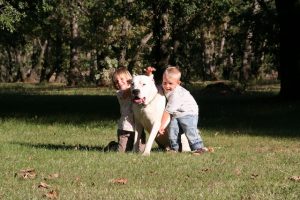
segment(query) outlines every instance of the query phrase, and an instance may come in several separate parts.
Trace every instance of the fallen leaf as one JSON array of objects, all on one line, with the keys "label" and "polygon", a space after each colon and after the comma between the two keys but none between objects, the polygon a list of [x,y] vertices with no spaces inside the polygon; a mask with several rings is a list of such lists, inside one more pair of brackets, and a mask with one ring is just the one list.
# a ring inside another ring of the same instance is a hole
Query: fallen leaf
[{"label": "fallen leaf", "polygon": [[237,168],[234,170],[234,171],[237,176],[240,176],[241,174],[241,169]]},{"label": "fallen leaf", "polygon": [[50,188],[50,184],[49,186],[48,184],[44,182],[40,182],[40,185],[39,183],[38,188],[42,189],[46,189]]},{"label": "fallen leaf", "polygon": [[212,147],[203,147],[204,152],[210,152],[210,153],[214,152],[214,148]]},{"label": "fallen leaf", "polygon": [[152,170],[154,171],[149,171],[148,174],[152,175],[156,175],[157,173],[157,171],[156,171]]},{"label": "fallen leaf", "polygon": [[300,176],[293,176],[289,178],[289,179],[293,181],[298,182],[300,181]]},{"label": "fallen leaf", "polygon": [[114,183],[123,184],[127,184],[128,180],[129,179],[123,178],[116,178],[118,179],[114,179],[110,182]]},{"label": "fallen leaf", "polygon": [[43,195],[45,197],[49,199],[58,199],[58,191],[54,190],[52,190],[47,193]]},{"label": "fallen leaf", "polygon": [[254,179],[258,177],[260,175],[256,174],[251,174],[251,179]]},{"label": "fallen leaf", "polygon": [[211,171],[211,169],[207,168],[201,169],[202,172],[207,172]]},{"label": "fallen leaf", "polygon": [[75,182],[78,183],[81,181],[81,177],[76,176],[78,177],[75,178]]},{"label": "fallen leaf", "polygon": [[17,174],[16,172],[16,176],[20,177],[18,178],[27,179],[33,179],[37,176],[36,175],[35,169],[34,169],[28,168],[30,169],[24,169],[20,170]]},{"label": "fallen leaf", "polygon": [[57,173],[52,174],[48,175],[47,179],[54,179],[59,177],[59,174]]},{"label": "fallen leaf", "polygon": [[81,181],[81,177],[77,176],[76,178],[75,176],[75,180],[72,180],[72,183],[78,185],[82,185]]}]

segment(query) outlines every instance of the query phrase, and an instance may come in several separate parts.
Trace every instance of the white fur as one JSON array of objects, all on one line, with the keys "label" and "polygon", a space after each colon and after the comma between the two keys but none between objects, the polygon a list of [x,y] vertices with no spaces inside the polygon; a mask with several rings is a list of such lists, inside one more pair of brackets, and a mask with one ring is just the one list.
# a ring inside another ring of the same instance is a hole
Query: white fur
[{"label": "white fur", "polygon": [[[150,134],[148,139],[146,143],[145,149],[142,155],[150,155],[151,148],[155,139],[162,145],[166,148],[169,147],[169,144],[167,132],[163,135],[156,137],[159,129],[161,125],[161,120],[165,107],[166,103],[166,99],[162,92],[158,90],[153,79],[153,76],[138,75],[133,77],[131,89],[133,97],[133,99],[136,99],[136,103],[133,103],[133,109],[135,121],[135,131],[134,146],[134,150],[138,149],[139,145],[138,141],[140,141],[141,133],[143,129]],[[191,151],[185,134],[182,134],[181,140],[182,144],[182,151]],[[166,127],[170,120],[164,126]]]}]

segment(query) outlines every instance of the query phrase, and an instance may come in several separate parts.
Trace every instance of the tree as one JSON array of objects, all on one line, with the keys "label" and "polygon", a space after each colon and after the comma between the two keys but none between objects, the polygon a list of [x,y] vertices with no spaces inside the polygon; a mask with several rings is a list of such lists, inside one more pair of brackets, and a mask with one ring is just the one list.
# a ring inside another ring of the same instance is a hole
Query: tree
[{"label": "tree", "polygon": [[[268,0],[246,0],[242,1],[234,0],[209,0],[205,1],[191,0],[158,0],[154,1],[142,0],[138,1],[132,0],[68,0],[6,1],[0,0],[0,82],[6,82],[25,81],[29,79],[35,82],[52,80],[65,83],[67,78],[70,85],[85,83],[103,83],[104,77],[108,77],[115,67],[122,65],[127,67],[133,73],[142,73],[142,69],[147,66],[152,65],[158,68],[154,78],[161,79],[164,68],[168,65],[178,65],[182,71],[182,77],[184,82],[195,80],[218,80],[227,79],[247,82],[272,72],[273,78],[278,76],[273,71],[277,69],[278,64],[277,55],[279,51],[278,34],[277,15],[274,1]],[[282,73],[282,86],[287,85],[283,76],[287,73]],[[297,49],[298,42],[294,43],[288,42],[295,45],[291,48]],[[294,72],[288,72],[287,77],[292,76]],[[292,51],[294,59],[298,55]],[[282,71],[291,68],[281,67]],[[287,32],[294,32],[290,28]],[[284,21],[283,25],[289,24]],[[288,38],[287,35],[281,38]]]},{"label": "tree", "polygon": [[280,30],[280,50],[279,54],[280,58],[279,74],[281,82],[280,96],[286,98],[299,98],[300,96],[299,86],[300,68],[300,30],[298,26],[300,19],[300,0],[288,0],[290,1],[282,0],[276,0],[276,6],[278,13],[279,22]]}]

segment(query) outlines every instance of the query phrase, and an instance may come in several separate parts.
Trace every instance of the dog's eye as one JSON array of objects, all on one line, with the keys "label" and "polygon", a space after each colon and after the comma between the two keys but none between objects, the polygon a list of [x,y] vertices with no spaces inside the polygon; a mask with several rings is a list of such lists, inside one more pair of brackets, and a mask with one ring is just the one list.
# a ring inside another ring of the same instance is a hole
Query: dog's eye
[{"label": "dog's eye", "polygon": [[145,86],[147,84],[143,83],[142,86]]}]

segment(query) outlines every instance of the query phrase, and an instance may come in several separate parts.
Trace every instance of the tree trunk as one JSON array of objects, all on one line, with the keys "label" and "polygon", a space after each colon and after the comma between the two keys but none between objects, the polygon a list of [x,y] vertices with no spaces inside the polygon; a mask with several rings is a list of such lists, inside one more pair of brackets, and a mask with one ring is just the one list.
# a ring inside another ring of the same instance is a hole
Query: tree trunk
[{"label": "tree trunk", "polygon": [[146,46],[148,41],[152,38],[153,34],[151,31],[150,33],[149,33],[143,37],[141,41],[139,46],[138,46],[133,58],[131,62],[129,64],[128,69],[132,74],[133,69],[137,69],[140,68],[141,64],[140,59],[140,55],[141,55],[143,50]]},{"label": "tree trunk", "polygon": [[15,58],[18,68],[18,72],[17,79],[23,82],[24,81],[26,80],[28,73],[29,75],[30,68],[26,66],[27,61],[27,57],[26,53],[22,53],[21,50],[17,49],[15,49],[15,54],[16,58]]},{"label": "tree trunk", "polygon": [[11,48],[8,46],[5,47],[5,48],[7,52],[8,58],[8,68],[9,66],[8,72],[9,70],[8,75],[8,82],[14,82],[16,77],[14,76],[13,71],[13,64],[11,52]]},{"label": "tree trunk", "polygon": [[[54,69],[53,71],[55,76],[54,77],[54,82],[59,83],[66,83],[67,81],[65,76],[65,72],[63,70],[63,36],[63,32],[62,28],[58,28],[56,35],[55,48],[55,64]],[[50,81],[50,76],[49,79]],[[53,76],[53,73],[52,74]]]},{"label": "tree trunk", "polygon": [[249,26],[248,29],[246,33],[246,35],[244,49],[242,60],[242,65],[241,69],[240,76],[239,78],[242,83],[247,83],[248,79],[249,80],[251,72],[251,68],[252,54],[252,46],[251,42],[253,34],[251,29]]},{"label": "tree trunk", "polygon": [[160,83],[162,79],[162,75],[165,67],[169,64],[170,54],[168,50],[168,43],[170,39],[169,20],[168,22],[169,14],[168,15],[169,6],[167,2],[166,2],[162,5],[154,1],[153,5],[154,19],[153,32],[153,36],[155,43],[154,47],[152,52],[155,60],[154,64],[157,70],[156,73],[155,77],[156,83]]},{"label": "tree trunk", "polygon": [[[253,57],[254,53],[252,41],[254,32],[253,34],[254,25],[255,21],[254,21],[248,25],[246,35],[244,49],[242,61],[242,67],[241,71],[240,80],[243,84],[247,84],[248,80],[249,81],[251,74],[253,62],[254,58]],[[258,14],[256,13],[259,13],[261,9],[260,5],[256,0],[252,2],[252,9],[253,7],[252,15],[254,16]]]},{"label": "tree trunk", "polygon": [[205,43],[204,50],[204,58],[205,68],[206,73],[208,73],[210,81],[211,80],[216,80],[217,78],[215,74],[216,68],[216,66],[214,62],[215,60],[215,56],[214,56],[216,52],[215,51],[215,45],[214,41],[212,37],[212,34],[210,30],[208,30],[208,31],[204,33],[204,39]]},{"label": "tree trunk", "polygon": [[40,39],[37,39],[37,41],[40,47],[40,50],[37,62],[33,68],[31,69],[30,73],[27,77],[25,81],[27,82],[34,83],[38,83],[40,80],[41,70],[42,70],[45,54],[46,49],[48,45],[48,39],[47,41],[46,39],[42,45]]},{"label": "tree trunk", "polygon": [[205,34],[204,30],[201,30],[200,35],[201,33],[200,46],[202,47],[202,51],[200,52],[199,52],[201,59],[200,70],[202,76],[202,80],[205,81],[209,80],[208,79],[206,69],[207,69],[206,62],[206,58],[205,51],[206,49]]},{"label": "tree trunk", "polygon": [[121,33],[120,37],[121,41],[120,47],[121,45],[119,60],[119,66],[126,66],[126,62],[127,46],[127,39],[128,33],[131,28],[131,24],[129,20],[125,17],[124,16],[122,20],[123,20]]},{"label": "tree trunk", "polygon": [[290,98],[295,99],[300,97],[299,79],[300,75],[300,29],[297,27],[299,23],[300,19],[300,4],[299,0],[276,0],[276,7],[278,12],[280,31],[280,37],[279,35],[280,43],[280,53],[279,51],[280,58],[279,75],[281,82],[280,96],[284,98]]},{"label": "tree trunk", "polygon": [[79,33],[78,28],[78,16],[76,11],[74,7],[72,11],[72,13],[70,26],[71,30],[70,52],[70,67],[68,75],[68,84],[72,86],[76,85],[79,83],[80,79],[79,60],[78,46],[77,42]]}]

